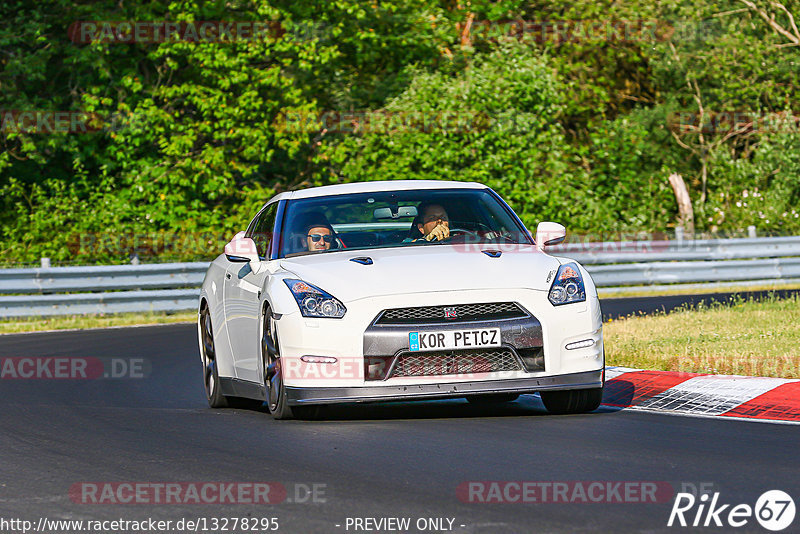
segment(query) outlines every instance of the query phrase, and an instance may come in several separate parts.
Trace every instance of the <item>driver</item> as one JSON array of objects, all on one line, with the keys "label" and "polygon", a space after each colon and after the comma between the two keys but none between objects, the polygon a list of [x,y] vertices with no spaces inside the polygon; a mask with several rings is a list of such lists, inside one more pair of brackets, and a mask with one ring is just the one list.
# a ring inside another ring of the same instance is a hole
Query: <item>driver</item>
[{"label": "driver", "polygon": [[450,236],[449,221],[449,217],[443,206],[439,204],[431,204],[423,202],[418,207],[418,215],[414,222],[416,228],[421,236],[412,240],[415,241],[422,239],[429,241],[435,240],[440,241],[446,239]]},{"label": "driver", "polygon": [[329,225],[321,224],[314,224],[308,227],[306,235],[307,241],[307,246],[309,251],[318,251],[329,250],[335,238],[332,228]]},{"label": "driver", "polygon": [[323,213],[319,212],[311,212],[305,214],[300,220],[299,229],[303,233],[296,232],[294,235],[299,238],[301,243],[301,251],[307,250],[313,252],[327,251],[333,248],[338,248],[337,240],[337,236],[330,223]]}]

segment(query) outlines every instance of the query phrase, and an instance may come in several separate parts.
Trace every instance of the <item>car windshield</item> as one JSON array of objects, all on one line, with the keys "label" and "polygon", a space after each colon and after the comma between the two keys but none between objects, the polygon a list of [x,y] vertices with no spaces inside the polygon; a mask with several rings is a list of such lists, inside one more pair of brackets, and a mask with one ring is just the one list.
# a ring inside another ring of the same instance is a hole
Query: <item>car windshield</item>
[{"label": "car windshield", "polygon": [[[347,250],[400,247],[427,246],[463,243],[532,243],[526,231],[504,205],[487,189],[439,189],[433,190],[393,191],[326,196],[287,200],[281,235],[280,257]],[[446,230],[437,228],[445,225]]]}]

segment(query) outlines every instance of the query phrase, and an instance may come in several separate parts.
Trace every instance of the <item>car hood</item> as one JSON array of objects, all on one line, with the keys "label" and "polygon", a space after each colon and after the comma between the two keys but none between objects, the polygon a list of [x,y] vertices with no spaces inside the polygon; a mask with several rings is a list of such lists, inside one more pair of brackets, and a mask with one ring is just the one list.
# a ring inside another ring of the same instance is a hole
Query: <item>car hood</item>
[{"label": "car hood", "polygon": [[[528,245],[513,245],[514,251],[504,251],[496,259],[485,254],[480,250],[498,250],[490,245],[465,250],[455,245],[432,245],[397,248],[333,252],[300,256],[281,260],[279,265],[294,276],[329,292],[344,303],[366,297],[425,292],[479,289],[506,289],[523,288],[548,291],[553,278],[547,275],[558,268],[560,261]],[[365,266],[350,259],[369,257],[373,263]]]}]

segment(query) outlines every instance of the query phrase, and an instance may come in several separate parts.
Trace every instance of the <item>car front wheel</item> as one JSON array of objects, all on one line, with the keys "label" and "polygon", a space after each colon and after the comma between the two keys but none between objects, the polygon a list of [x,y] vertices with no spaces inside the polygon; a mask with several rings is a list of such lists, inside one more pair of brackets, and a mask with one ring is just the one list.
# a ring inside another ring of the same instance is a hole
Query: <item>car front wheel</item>
[{"label": "car front wheel", "polygon": [[275,419],[287,419],[292,417],[291,409],[286,402],[285,390],[283,380],[275,320],[272,315],[271,309],[268,305],[264,310],[261,346],[266,403],[268,410]]},{"label": "car front wheel", "polygon": [[281,361],[279,340],[276,323],[270,307],[266,306],[264,311],[261,346],[266,403],[268,410],[273,417],[278,420],[295,418],[310,419],[317,418],[321,409],[317,406],[289,406],[287,401]]}]

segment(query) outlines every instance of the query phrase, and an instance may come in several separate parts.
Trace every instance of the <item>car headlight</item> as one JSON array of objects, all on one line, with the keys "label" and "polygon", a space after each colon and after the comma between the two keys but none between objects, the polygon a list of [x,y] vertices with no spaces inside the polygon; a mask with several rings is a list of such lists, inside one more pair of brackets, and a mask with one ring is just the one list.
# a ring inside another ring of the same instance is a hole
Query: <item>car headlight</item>
[{"label": "car headlight", "polygon": [[300,309],[302,315],[306,317],[337,318],[342,318],[346,312],[345,306],[337,299],[328,293],[317,287],[297,279],[285,279],[284,281],[293,295]]},{"label": "car headlight", "polygon": [[548,298],[552,304],[556,306],[563,304],[586,301],[586,296],[585,289],[579,267],[574,263],[568,263],[560,266],[558,270],[549,292]]}]

